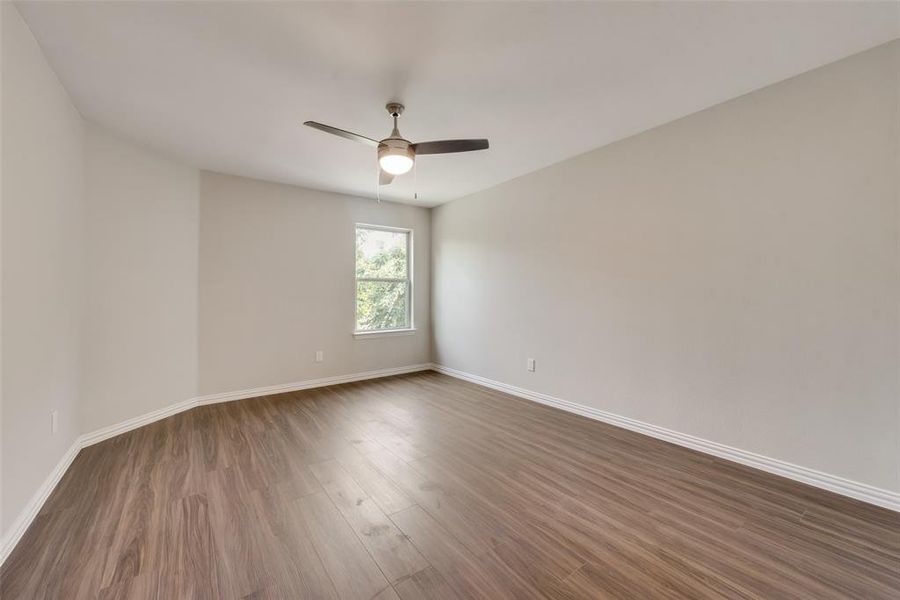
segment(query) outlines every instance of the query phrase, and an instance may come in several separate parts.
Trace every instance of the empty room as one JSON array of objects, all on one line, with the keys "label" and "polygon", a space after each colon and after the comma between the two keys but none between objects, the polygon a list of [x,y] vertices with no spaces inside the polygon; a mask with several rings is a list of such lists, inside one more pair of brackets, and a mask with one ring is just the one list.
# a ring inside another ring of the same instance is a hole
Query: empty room
[{"label": "empty room", "polygon": [[0,596],[4,600],[833,599],[900,599],[900,1],[351,2],[2,0],[0,127]]}]

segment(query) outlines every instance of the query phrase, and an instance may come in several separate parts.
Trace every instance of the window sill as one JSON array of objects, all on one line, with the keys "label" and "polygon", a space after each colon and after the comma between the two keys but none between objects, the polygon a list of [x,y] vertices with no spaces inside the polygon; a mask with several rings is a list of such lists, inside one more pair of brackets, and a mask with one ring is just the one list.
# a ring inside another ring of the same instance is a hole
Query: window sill
[{"label": "window sill", "polygon": [[385,330],[363,331],[357,331],[353,333],[354,338],[359,339],[364,339],[384,337],[402,336],[415,334],[417,330],[414,328],[406,328],[408,329]]}]

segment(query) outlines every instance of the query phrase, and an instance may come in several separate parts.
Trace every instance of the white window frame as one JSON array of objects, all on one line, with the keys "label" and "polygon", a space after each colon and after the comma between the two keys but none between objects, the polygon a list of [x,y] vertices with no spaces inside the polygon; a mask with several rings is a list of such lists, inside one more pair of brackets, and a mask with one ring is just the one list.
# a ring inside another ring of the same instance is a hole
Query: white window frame
[{"label": "white window frame", "polygon": [[[409,335],[415,333],[414,314],[414,233],[413,229],[387,226],[364,223],[356,223],[354,227],[354,255],[354,279],[353,331],[356,338],[367,338],[397,335]],[[364,229],[406,234],[407,246],[406,256],[407,260],[407,278],[387,278],[357,277],[356,272],[356,232],[360,228]],[[362,330],[357,329],[358,284],[365,281],[407,283],[407,318],[408,326],[403,328]]]}]

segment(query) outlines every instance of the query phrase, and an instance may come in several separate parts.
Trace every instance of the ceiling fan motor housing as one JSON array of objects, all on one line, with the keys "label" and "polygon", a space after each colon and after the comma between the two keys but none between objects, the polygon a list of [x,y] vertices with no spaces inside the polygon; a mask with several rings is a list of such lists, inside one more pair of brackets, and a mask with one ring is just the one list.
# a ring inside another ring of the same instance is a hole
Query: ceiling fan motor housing
[{"label": "ceiling fan motor housing", "polygon": [[384,153],[397,154],[405,154],[411,158],[414,158],[414,152],[412,146],[409,141],[399,138],[388,138],[380,141],[378,147],[379,159]]}]

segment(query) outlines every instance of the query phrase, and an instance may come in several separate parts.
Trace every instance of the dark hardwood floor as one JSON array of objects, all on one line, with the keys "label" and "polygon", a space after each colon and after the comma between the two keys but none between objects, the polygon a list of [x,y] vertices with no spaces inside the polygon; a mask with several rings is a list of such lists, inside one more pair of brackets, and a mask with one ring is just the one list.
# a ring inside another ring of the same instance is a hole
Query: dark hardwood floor
[{"label": "dark hardwood floor", "polygon": [[2,599],[155,598],[266,598],[416,599],[421,598],[900,598],[900,515],[633,433],[430,372],[201,407],[83,449],[2,570]]}]

